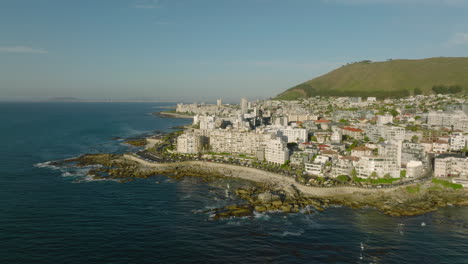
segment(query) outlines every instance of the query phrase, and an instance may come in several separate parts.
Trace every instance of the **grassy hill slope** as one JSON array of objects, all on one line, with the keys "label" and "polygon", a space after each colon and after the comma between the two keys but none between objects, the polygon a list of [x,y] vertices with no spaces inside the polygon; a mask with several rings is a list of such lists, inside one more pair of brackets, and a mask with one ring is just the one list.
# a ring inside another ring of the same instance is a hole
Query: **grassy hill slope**
[{"label": "grassy hill slope", "polygon": [[402,97],[420,93],[425,94],[433,93],[432,87],[436,85],[460,85],[465,91],[468,90],[468,58],[448,58],[440,57],[420,60],[394,60],[382,62],[363,62],[348,64],[319,77],[293,87],[279,95],[276,99],[289,100],[320,95],[321,96],[375,96],[379,98],[396,97]]}]

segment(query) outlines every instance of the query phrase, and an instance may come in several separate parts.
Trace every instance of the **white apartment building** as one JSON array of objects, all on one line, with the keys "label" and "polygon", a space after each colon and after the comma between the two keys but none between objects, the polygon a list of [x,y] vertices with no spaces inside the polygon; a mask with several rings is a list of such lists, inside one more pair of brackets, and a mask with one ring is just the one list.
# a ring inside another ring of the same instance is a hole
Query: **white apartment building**
[{"label": "white apartment building", "polygon": [[463,118],[459,119],[454,125],[454,129],[456,130],[459,130],[464,132],[468,132],[468,118]]},{"label": "white apartment building", "polygon": [[423,167],[423,163],[420,161],[416,161],[412,160],[407,163],[406,173],[406,177],[410,177],[415,178],[413,177],[418,177],[422,176],[423,172],[424,172]]},{"label": "white apartment building", "polygon": [[391,141],[400,141],[405,139],[406,130],[402,127],[392,126],[384,126],[383,129],[382,133],[382,137],[386,140]]},{"label": "white apartment building", "polygon": [[388,123],[392,123],[393,121],[393,116],[387,113],[388,114],[382,115],[378,115],[377,118],[377,124],[380,125],[380,126]]},{"label": "white apartment building", "polygon": [[375,126],[373,125],[369,125],[366,129],[366,134],[369,138],[369,139],[373,141],[377,141],[381,138],[384,138],[386,140],[395,141],[404,140],[405,138],[406,133],[405,128],[401,127],[386,125],[379,125]]},{"label": "white apartment building", "polygon": [[266,145],[267,142],[272,138],[272,134],[263,134],[250,132],[246,131],[228,130],[217,129],[215,130],[209,131],[209,144],[211,151],[215,152],[226,153],[230,153],[252,155],[256,155],[257,150],[261,147]]},{"label": "white apartment building", "polygon": [[383,177],[388,174],[390,177],[395,178],[400,177],[400,167],[397,163],[396,159],[392,157],[372,157],[366,156],[360,158],[356,167],[357,176],[361,178],[370,178],[373,172],[377,173],[377,177]]},{"label": "white apartment building", "polygon": [[[402,142],[402,147],[401,164],[404,166],[411,161],[415,161],[416,160],[424,162],[422,163],[426,163],[428,162],[426,153],[425,149],[423,145],[418,143],[404,142],[403,144]],[[432,145],[431,143],[431,147],[432,149]]]},{"label": "white apartment building", "polygon": [[331,142],[337,143],[341,143],[342,139],[342,133],[341,129],[337,129],[333,130],[330,140],[331,140]]},{"label": "white apartment building", "polygon": [[321,163],[317,163],[313,162],[315,163],[305,163],[305,171],[307,174],[314,175],[321,175],[323,172],[325,165]]},{"label": "white apartment building", "polygon": [[364,132],[362,129],[351,127],[344,127],[342,130],[342,134],[345,135],[349,136],[356,139],[363,139],[364,137]]},{"label": "white apartment building", "polygon": [[450,141],[449,139],[450,145],[450,150],[453,151],[458,151],[463,149],[468,146],[468,135],[463,135],[463,133],[453,133],[450,137]]},{"label": "white apartment building", "polygon": [[278,130],[277,136],[283,137],[288,143],[297,142],[295,143],[300,143],[307,142],[308,140],[308,134],[306,129],[302,128],[293,128],[290,126],[286,127],[288,128]]},{"label": "white apartment building", "polygon": [[398,165],[398,168],[400,168],[401,164],[402,145],[402,141],[388,141],[378,144],[378,155],[381,156],[390,157],[395,159]]},{"label": "white apartment building", "polygon": [[184,133],[177,138],[177,152],[185,154],[196,153],[200,152],[202,149],[204,145],[205,141],[203,136],[197,135],[193,133]]},{"label": "white apartment building", "polygon": [[366,156],[372,156],[373,154],[373,149],[369,148],[365,146],[358,146],[360,147],[356,147],[351,150],[351,156],[359,157]]},{"label": "white apartment building", "polygon": [[199,124],[200,128],[200,129],[207,130],[211,130],[215,129],[216,125],[216,117],[213,115],[195,115],[193,118],[193,124],[195,125]]},{"label": "white apartment building", "polygon": [[248,109],[248,100],[244,98],[242,98],[241,101],[240,105],[241,107],[241,113],[243,114],[247,113]]},{"label": "white apartment building", "polygon": [[332,167],[332,176],[336,177],[342,175],[351,175],[351,173],[354,167],[357,166],[359,159],[358,157],[350,156],[343,156],[333,162]]},{"label": "white apartment building", "polygon": [[272,139],[266,142],[265,151],[265,160],[272,163],[279,164],[284,164],[288,159],[289,161],[289,150],[288,150],[285,142],[280,139],[282,138],[275,138],[277,139]]},{"label": "white apartment building", "polygon": [[443,140],[438,140],[432,143],[432,151],[435,153],[444,153],[448,151],[449,149],[449,143]]},{"label": "white apartment building", "polygon": [[464,125],[466,121],[464,120],[468,119],[467,115],[464,111],[460,110],[456,110],[451,112],[437,111],[431,111],[428,113],[428,117],[427,121],[428,125],[433,126],[439,126],[443,127],[452,128],[451,127],[461,123],[463,125]]},{"label": "white apartment building", "polygon": [[314,121],[318,119],[318,117],[317,115],[307,114],[289,114],[288,116],[289,122],[299,122],[309,121]]},{"label": "white apartment building", "polygon": [[468,177],[468,158],[461,155],[453,154],[443,154],[435,158],[434,167],[434,175],[437,177],[450,177],[455,176],[464,177]]}]

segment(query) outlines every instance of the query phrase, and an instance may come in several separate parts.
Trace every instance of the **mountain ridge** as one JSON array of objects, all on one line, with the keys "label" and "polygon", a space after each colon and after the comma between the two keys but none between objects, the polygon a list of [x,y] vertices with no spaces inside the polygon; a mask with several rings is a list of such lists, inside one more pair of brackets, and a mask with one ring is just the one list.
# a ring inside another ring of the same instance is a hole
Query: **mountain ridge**
[{"label": "mountain ridge", "polygon": [[344,65],[328,73],[295,86],[278,95],[275,99],[282,100],[291,100],[316,96],[374,96],[380,98],[398,98],[418,94],[430,94],[435,92],[431,89],[435,86],[460,86],[463,91],[468,91],[468,57],[436,57],[425,59],[405,59],[389,60],[381,62],[373,62],[366,60],[354,63]]}]

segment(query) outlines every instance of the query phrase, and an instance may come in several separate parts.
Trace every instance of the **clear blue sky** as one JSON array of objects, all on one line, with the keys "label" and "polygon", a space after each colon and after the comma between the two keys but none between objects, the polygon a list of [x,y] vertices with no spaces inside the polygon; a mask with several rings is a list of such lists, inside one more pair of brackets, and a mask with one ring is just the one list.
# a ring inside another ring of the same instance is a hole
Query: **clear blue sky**
[{"label": "clear blue sky", "polygon": [[325,73],[345,63],[364,59],[379,60],[403,58],[421,58],[441,56],[468,56],[468,0],[158,0],[0,0],[0,99],[33,99],[49,97],[75,97],[93,99],[131,100],[136,99],[167,101],[212,101],[218,97],[237,101],[240,97],[261,98],[273,96],[294,85]]}]

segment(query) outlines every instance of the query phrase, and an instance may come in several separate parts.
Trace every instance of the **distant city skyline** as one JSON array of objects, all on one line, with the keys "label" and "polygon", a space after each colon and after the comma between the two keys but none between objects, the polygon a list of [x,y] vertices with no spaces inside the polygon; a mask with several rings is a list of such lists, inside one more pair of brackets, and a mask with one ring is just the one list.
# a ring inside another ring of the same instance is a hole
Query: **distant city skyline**
[{"label": "distant city skyline", "polygon": [[73,97],[85,100],[120,101],[215,102],[218,97],[225,102],[238,102],[244,97],[250,100],[272,97],[295,85],[326,73],[349,62],[364,60],[382,61],[389,59],[416,59],[441,56],[452,57],[468,57],[468,0],[293,0],[289,1],[269,0],[202,0],[198,1],[180,0],[128,0],[74,1],[52,0],[37,1],[29,0],[2,0],[0,7],[0,100],[44,100],[57,97]]}]

